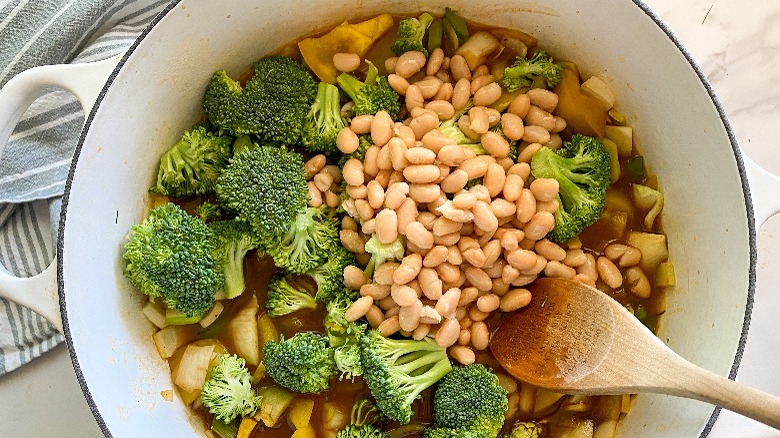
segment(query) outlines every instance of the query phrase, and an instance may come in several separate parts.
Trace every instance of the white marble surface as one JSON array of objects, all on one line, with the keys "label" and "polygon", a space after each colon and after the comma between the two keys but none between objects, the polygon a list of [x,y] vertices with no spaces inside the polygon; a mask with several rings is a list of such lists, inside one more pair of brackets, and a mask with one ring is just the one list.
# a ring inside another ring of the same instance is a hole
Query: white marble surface
[{"label": "white marble surface", "polygon": [[[780,134],[780,0],[646,0],[647,4],[665,21],[690,52],[712,83],[729,117],[741,145],[748,155],[773,173],[780,175],[780,154],[775,145]],[[5,436],[28,437],[97,437],[101,435],[80,390],[64,344],[28,366],[0,378],[0,422]],[[780,396],[780,334],[776,315],[780,306],[780,216],[776,216],[763,225],[758,236],[758,264],[755,303],[747,344],[737,381]],[[714,438],[741,437],[761,438],[780,437],[780,432],[728,412],[722,412],[710,436]]]}]

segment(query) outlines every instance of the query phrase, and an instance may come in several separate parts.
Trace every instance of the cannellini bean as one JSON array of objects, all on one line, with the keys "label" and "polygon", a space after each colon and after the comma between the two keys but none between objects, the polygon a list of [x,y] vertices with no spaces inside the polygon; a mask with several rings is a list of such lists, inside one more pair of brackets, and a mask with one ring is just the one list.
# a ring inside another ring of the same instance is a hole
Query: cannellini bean
[{"label": "cannellini bean", "polygon": [[365,243],[357,232],[358,231],[342,229],[340,232],[340,239],[345,248],[349,250],[350,252],[358,254],[365,252],[364,245],[365,247]]},{"label": "cannellini bean", "polygon": [[430,110],[434,112],[438,115],[439,120],[443,121],[454,117],[455,111],[454,107],[450,102],[443,100],[434,100],[425,105],[425,108]]},{"label": "cannellini bean", "polygon": [[628,288],[632,294],[640,298],[646,299],[650,297],[651,291],[651,287],[648,279],[640,267],[636,266],[632,266],[626,270],[626,280],[628,283]]},{"label": "cannellini bean", "polygon": [[394,334],[400,330],[399,318],[397,314],[388,318],[380,324],[377,329],[383,336],[388,337]]},{"label": "cannellini bean", "polygon": [[481,351],[487,349],[489,342],[489,332],[486,324],[482,321],[478,321],[473,323],[470,329],[471,333],[471,342],[473,347]]},{"label": "cannellini bean", "polygon": [[435,100],[451,101],[452,96],[454,88],[452,83],[447,80],[442,79],[444,82],[437,93],[432,99]]},{"label": "cannellini bean", "polygon": [[417,206],[416,202],[410,198],[405,198],[401,205],[397,208],[398,226],[399,233],[405,234],[408,226],[411,222],[415,221],[418,213]]},{"label": "cannellini bean", "polygon": [[496,265],[502,252],[500,242],[497,240],[491,240],[482,249],[485,255],[485,260],[484,265],[486,268]]},{"label": "cannellini bean", "polygon": [[442,245],[437,245],[430,250],[425,256],[423,260],[423,266],[432,268],[437,266],[442,263],[445,262],[449,253],[448,248]]},{"label": "cannellini bean", "polygon": [[410,165],[403,169],[403,174],[407,181],[414,184],[425,184],[434,182],[440,177],[440,170],[436,165],[430,164],[413,164],[415,165]]},{"label": "cannellini bean", "polygon": [[390,295],[391,289],[391,285],[381,285],[377,283],[368,283],[360,287],[360,295],[370,297],[376,301],[382,300],[386,298]]},{"label": "cannellini bean", "polygon": [[543,127],[536,125],[526,125],[524,133],[522,140],[528,143],[537,143],[542,144],[546,143],[550,141],[550,133]]},{"label": "cannellini bean", "polygon": [[381,243],[388,244],[394,242],[398,236],[398,220],[396,211],[391,209],[385,208],[380,211],[376,216],[376,236]]},{"label": "cannellini bean", "polygon": [[439,197],[441,191],[440,187],[436,184],[411,184],[410,186],[409,197],[413,199],[418,203],[427,203],[436,201]]},{"label": "cannellini bean", "polygon": [[550,132],[556,127],[556,120],[554,116],[548,112],[534,105],[531,105],[527,114],[524,119],[526,124],[539,126]]},{"label": "cannellini bean", "polygon": [[408,162],[414,165],[427,164],[433,164],[437,158],[437,154],[431,150],[427,148],[423,147],[414,147],[406,150],[405,154]]},{"label": "cannellini bean", "polygon": [[500,309],[504,312],[511,312],[519,309],[529,304],[532,298],[531,292],[523,288],[520,288],[511,290],[501,298]]},{"label": "cannellini bean", "polygon": [[548,261],[544,270],[546,276],[550,277],[554,277],[570,279],[574,278],[576,276],[576,272],[573,268],[569,267],[558,261]]},{"label": "cannellini bean", "polygon": [[381,309],[375,305],[372,305],[369,309],[365,316],[372,328],[377,328],[384,320],[384,315]]},{"label": "cannellini bean", "polygon": [[586,258],[586,262],[576,268],[578,275],[582,275],[588,278],[592,284],[598,279],[598,273],[596,264],[596,260],[593,255],[589,254],[585,254]]},{"label": "cannellini bean", "polygon": [[[471,127],[471,120],[469,115],[462,115],[458,120],[458,126],[466,137],[474,141],[479,140],[481,134],[474,131]],[[474,152],[470,150],[466,150],[467,154],[467,158],[477,156]]]},{"label": "cannellini bean", "polygon": [[344,216],[342,219],[341,224],[341,228],[344,229],[348,229],[357,231],[357,223],[352,218],[348,216]]},{"label": "cannellini bean", "polygon": [[510,168],[507,172],[507,174],[514,174],[520,176],[524,181],[528,179],[531,173],[530,164],[526,162],[518,162]]},{"label": "cannellini bean", "polygon": [[443,282],[451,283],[456,281],[460,278],[461,272],[459,268],[446,262],[441,264],[435,268],[439,276]]},{"label": "cannellini bean", "polygon": [[369,204],[372,208],[376,210],[381,208],[384,203],[385,197],[385,192],[380,183],[376,180],[370,180],[366,188],[366,196],[357,196],[358,199],[363,198],[367,198]]},{"label": "cannellini bean", "polygon": [[556,121],[555,127],[552,132],[557,133],[561,132],[565,129],[567,125],[566,121],[562,118],[558,116],[555,117]]},{"label": "cannellini bean", "polygon": [[441,236],[457,232],[459,232],[463,225],[463,224],[459,222],[453,221],[443,216],[437,218],[434,222],[433,228],[433,232],[434,236]]},{"label": "cannellini bean", "polygon": [[481,291],[489,291],[492,287],[492,279],[481,269],[474,267],[470,266],[466,266],[464,272],[467,280],[476,288]]},{"label": "cannellini bean", "polygon": [[526,94],[521,94],[516,97],[510,104],[507,111],[520,117],[520,118],[524,118],[527,114],[530,107],[530,97]]},{"label": "cannellini bean", "polygon": [[351,130],[348,126],[340,130],[337,136],[336,143],[337,146],[340,151],[346,154],[356,151],[359,146],[359,140],[355,132]]},{"label": "cannellini bean", "polygon": [[557,180],[553,178],[540,178],[533,181],[530,185],[530,189],[537,201],[548,202],[556,199],[559,189],[559,184]]},{"label": "cannellini bean", "polygon": [[566,250],[565,250],[555,243],[547,239],[543,239],[536,242],[535,247],[536,252],[544,257],[548,260],[559,261],[563,261],[566,257]]},{"label": "cannellini bean", "polygon": [[[466,170],[460,169],[456,169],[449,174],[441,183],[441,189],[446,193],[454,193],[463,189],[468,182],[469,178],[469,174]],[[462,148],[460,146],[455,146]]]},{"label": "cannellini bean", "polygon": [[469,126],[472,131],[480,135],[488,132],[489,127],[489,122],[487,113],[484,107],[479,106],[475,106],[470,109],[468,113],[469,119]]},{"label": "cannellini bean", "polygon": [[412,305],[400,307],[399,316],[399,325],[401,329],[408,332],[411,332],[418,327],[422,306],[423,306],[420,300],[416,299]]},{"label": "cannellini bean", "polygon": [[483,146],[488,152],[491,155],[498,158],[505,158],[509,153],[509,144],[505,138],[499,134],[493,131],[488,131],[481,135],[481,142]]},{"label": "cannellini bean", "polygon": [[440,48],[435,48],[430,54],[426,67],[426,74],[429,76],[433,76],[441,69],[444,58],[444,51]]},{"label": "cannellini bean", "polygon": [[481,268],[484,266],[486,257],[483,251],[479,247],[473,248],[461,249],[461,253],[464,260],[474,267]]},{"label": "cannellini bean", "polygon": [[373,279],[375,284],[381,285],[385,285],[389,286],[393,285],[393,274],[396,269],[401,265],[395,262],[385,262],[375,268]]},{"label": "cannellini bean", "polygon": [[551,91],[539,88],[535,88],[530,90],[526,93],[531,104],[536,106],[548,112],[552,112],[558,104],[558,95]]},{"label": "cannellini bean", "polygon": [[423,267],[418,275],[418,281],[424,295],[429,299],[434,300],[438,300],[441,298],[443,285],[436,270],[430,267]]},{"label": "cannellini bean", "polygon": [[333,54],[333,64],[336,69],[343,72],[351,72],[357,69],[361,62],[360,56],[354,53],[340,53]]},{"label": "cannellini bean", "polygon": [[393,284],[391,287],[391,295],[390,295],[397,304],[402,307],[406,306],[410,306],[419,301],[415,290],[410,287],[406,285]]},{"label": "cannellini bean", "polygon": [[339,205],[341,201],[338,195],[332,191],[330,190],[329,190],[325,192],[325,195],[326,203],[329,207],[333,208],[337,208]]},{"label": "cannellini bean", "polygon": [[356,321],[362,317],[368,312],[371,307],[373,303],[373,298],[366,296],[359,298],[354,302],[350,306],[345,312],[344,316],[347,321],[352,322]]},{"label": "cannellini bean", "polygon": [[619,270],[612,261],[605,257],[599,257],[596,262],[596,265],[599,277],[608,286],[613,289],[619,288],[623,283],[623,278]]},{"label": "cannellini bean", "polygon": [[497,101],[500,97],[502,92],[502,87],[497,83],[493,82],[479,88],[474,94],[473,99],[474,105],[481,106],[487,106],[491,105]]},{"label": "cannellini bean", "polygon": [[426,62],[426,57],[422,52],[416,51],[408,51],[399,56],[395,66],[395,73],[405,78],[409,78],[410,77],[422,69]]},{"label": "cannellini bean", "polygon": [[414,253],[404,257],[399,267],[393,272],[393,280],[395,284],[400,285],[407,284],[418,276],[422,268],[422,255]]},{"label": "cannellini bean", "polygon": [[442,84],[441,80],[433,76],[429,76],[425,78],[414,83],[420,88],[420,89],[424,99],[430,99],[437,94]]},{"label": "cannellini bean", "polygon": [[503,218],[507,218],[511,219],[516,213],[516,205],[513,203],[501,198],[497,198],[492,201],[490,205],[492,210],[495,215],[499,220]]},{"label": "cannellini bean", "polygon": [[454,319],[445,319],[442,323],[436,334],[435,339],[438,345],[444,348],[447,348],[453,345],[457,342],[460,330],[460,325],[458,321]]},{"label": "cannellini bean", "polygon": [[323,203],[323,198],[322,193],[319,189],[314,182],[311,181],[307,183],[308,193],[308,205],[312,207],[320,207]]},{"label": "cannellini bean", "polygon": [[398,57],[391,57],[386,59],[385,60],[385,67],[389,74],[390,73],[394,73],[395,71],[395,67],[397,63],[398,59]]},{"label": "cannellini bean", "polygon": [[344,270],[343,275],[344,279],[343,281],[346,286],[351,289],[359,289],[366,283],[366,279],[364,274],[362,270],[358,267],[354,265],[348,265]]},{"label": "cannellini bean", "polygon": [[308,181],[315,176],[319,172],[323,169],[326,163],[326,157],[322,154],[318,154],[311,158],[306,162],[304,167],[306,172],[306,177]]},{"label": "cannellini bean", "polygon": [[524,271],[533,268],[537,262],[537,254],[532,251],[521,249],[517,249],[506,254],[506,259],[509,264],[520,271]]},{"label": "cannellini bean", "polygon": [[551,231],[555,223],[554,217],[551,212],[540,211],[535,213],[531,219],[523,229],[526,238],[532,240],[541,240],[545,235]]},{"label": "cannellini bean", "polygon": [[448,315],[455,311],[458,306],[459,301],[461,296],[461,290],[457,288],[451,288],[445,292],[436,304],[435,309],[440,315]]},{"label": "cannellini bean", "polygon": [[498,227],[498,220],[489,205],[483,201],[477,201],[473,208],[474,220],[474,224],[482,230],[489,233],[495,232]]},{"label": "cannellini bean", "polygon": [[424,98],[421,90],[416,84],[412,84],[406,87],[405,99],[405,103],[407,107],[410,111],[415,108],[422,108],[424,104]]},{"label": "cannellini bean", "polygon": [[475,75],[471,82],[470,89],[471,94],[474,95],[478,90],[487,85],[495,81],[495,78],[491,75],[487,74],[479,76]]},{"label": "cannellini bean", "polygon": [[465,160],[460,166],[460,169],[465,171],[469,180],[482,177],[487,173],[489,162],[485,160],[480,157],[476,157]]},{"label": "cannellini bean", "polygon": [[360,199],[355,201],[355,205],[358,215],[362,221],[366,221],[372,219],[374,216],[375,212],[373,208],[371,208],[367,201],[362,199]]},{"label": "cannellini bean", "polygon": [[424,134],[422,138],[422,142],[423,146],[438,154],[439,151],[444,147],[448,145],[453,145],[455,141],[440,131],[435,129],[433,129]]},{"label": "cannellini bean", "polygon": [[403,140],[407,147],[407,148],[411,148],[415,146],[416,139],[414,130],[410,127],[400,122],[397,122],[394,127],[394,135]]},{"label": "cannellini bean", "polygon": [[434,240],[433,234],[420,222],[415,220],[408,224],[405,229],[405,233],[408,240],[417,246],[424,249],[429,249],[433,248]]},{"label": "cannellini bean", "polygon": [[499,296],[494,294],[488,294],[482,296],[477,299],[477,308],[481,311],[486,313],[490,313],[494,311],[499,308],[500,300]]},{"label": "cannellini bean", "polygon": [[450,355],[459,363],[463,365],[470,365],[476,362],[476,357],[474,351],[466,346],[460,345],[450,347],[448,351]]},{"label": "cannellini bean", "polygon": [[450,58],[450,64],[449,68],[451,73],[456,81],[458,81],[463,78],[464,78],[470,81],[472,76],[471,71],[464,57],[460,55],[455,55]]},{"label": "cannellini bean", "polygon": [[430,332],[431,328],[430,324],[420,322],[418,318],[418,327],[413,330],[412,335],[413,340],[421,340],[425,339]]},{"label": "cannellini bean", "polygon": [[365,134],[370,133],[370,127],[374,116],[370,114],[367,114],[358,116],[352,118],[350,126],[351,130],[356,134]]},{"label": "cannellini bean", "polygon": [[503,190],[506,180],[506,174],[502,166],[496,163],[489,164],[483,180],[483,184],[486,188],[491,198],[496,197]]},{"label": "cannellini bean", "polygon": [[460,78],[455,85],[452,96],[452,104],[455,110],[459,111],[466,107],[468,103],[469,98],[471,97],[470,86],[468,79],[464,78]]},{"label": "cannellini bean", "polygon": [[513,141],[520,140],[523,136],[525,130],[523,120],[515,114],[507,112],[501,116],[502,129],[504,134],[508,139]]},{"label": "cannellini bean", "polygon": [[456,208],[467,210],[473,208],[477,200],[476,196],[472,193],[468,192],[463,192],[455,195],[452,201],[452,205]]},{"label": "cannellini bean", "polygon": [[566,251],[566,256],[563,261],[564,264],[571,267],[576,268],[586,263],[587,259],[586,255],[582,249],[571,249]]},{"label": "cannellini bean", "polygon": [[525,146],[520,152],[518,156],[518,163],[530,163],[533,156],[542,146],[541,144],[537,143],[532,143]]}]

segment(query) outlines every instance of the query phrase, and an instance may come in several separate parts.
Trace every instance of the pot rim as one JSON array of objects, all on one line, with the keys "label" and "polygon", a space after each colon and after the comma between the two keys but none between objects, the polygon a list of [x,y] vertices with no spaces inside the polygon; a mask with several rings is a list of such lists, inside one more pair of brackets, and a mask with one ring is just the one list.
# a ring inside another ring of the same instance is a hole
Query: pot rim
[{"label": "pot rim", "polygon": [[[74,345],[74,340],[70,330],[66,303],[63,265],[64,255],[64,237],[69,199],[76,167],[87,135],[95,115],[100,108],[102,101],[117,75],[129,58],[154,27],[183,0],[173,0],[159,13],[141,33],[123,56],[107,80],[83,126],[65,184],[61,210],[56,252],[57,268],[57,281],[60,309],[63,325],[63,331],[74,371],[87,403],[95,419],[105,436],[112,437],[111,432],[92,396],[81,369]],[[728,377],[730,379],[735,379],[744,351],[753,307],[756,277],[757,235],[753,206],[744,163],[736,137],[724,109],[704,73],[690,54],[667,25],[645,4],[640,0],[630,0],[661,29],[689,63],[703,85],[716,109],[726,131],[736,162],[742,186],[743,196],[745,201],[748,224],[749,256],[748,286],[746,308],[738,346]],[[708,436],[721,411],[720,407],[715,406],[699,438],[703,438]]]}]

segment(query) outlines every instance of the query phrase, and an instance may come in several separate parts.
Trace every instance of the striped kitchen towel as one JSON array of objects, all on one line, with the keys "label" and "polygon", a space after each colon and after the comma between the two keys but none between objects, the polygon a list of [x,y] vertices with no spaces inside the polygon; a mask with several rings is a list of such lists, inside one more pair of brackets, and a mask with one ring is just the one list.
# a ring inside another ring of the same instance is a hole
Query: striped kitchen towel
[{"label": "striped kitchen towel", "polygon": [[[0,263],[10,272],[19,277],[32,276],[42,271],[53,260],[60,207],[60,199],[83,120],[84,114],[75,96],[62,90],[52,90],[33,103],[20,120],[0,159]],[[88,62],[102,60],[125,51],[159,11],[169,4],[167,0],[0,0],[0,88],[16,74],[38,65]],[[0,376],[34,359],[63,341],[63,337],[41,317],[30,310],[0,298]]]}]

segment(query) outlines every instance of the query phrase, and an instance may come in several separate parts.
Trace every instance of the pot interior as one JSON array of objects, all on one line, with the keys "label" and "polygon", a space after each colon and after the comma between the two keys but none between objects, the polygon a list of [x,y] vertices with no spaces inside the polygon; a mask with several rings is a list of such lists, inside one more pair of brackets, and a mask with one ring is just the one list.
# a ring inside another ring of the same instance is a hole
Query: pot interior
[{"label": "pot interior", "polygon": [[[356,3],[333,0],[270,0],[248,3],[244,1],[199,2],[186,0],[172,3],[167,12],[131,51],[88,123],[68,189],[59,256],[65,320],[71,349],[88,400],[105,433],[126,436],[185,436],[203,430],[199,420],[191,417],[180,401],[165,402],[159,392],[173,388],[166,363],[159,358],[151,340],[152,326],[140,312],[141,297],[122,276],[125,235],[148,211],[148,190],[156,174],[159,157],[202,113],[201,95],[212,72],[224,67],[234,78],[258,58],[288,42],[346,20],[369,17],[379,13],[414,14],[423,10],[441,11],[448,5],[475,22],[523,30],[538,37],[541,45],[558,58],[574,60],[585,74],[597,74],[611,83],[618,98],[616,107],[628,117],[650,169],[657,174],[666,198],[663,220],[677,276],[677,287],[668,291],[668,309],[662,320],[659,336],[687,360],[721,375],[729,374],[738,351],[752,278],[751,240],[743,184],[728,131],[701,78],[676,44],[641,6],[629,0],[607,0],[585,4],[579,0],[482,2],[459,0],[404,1],[366,0]],[[641,395],[619,428],[619,437],[699,436],[714,408],[706,404],[669,397]]]}]

